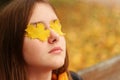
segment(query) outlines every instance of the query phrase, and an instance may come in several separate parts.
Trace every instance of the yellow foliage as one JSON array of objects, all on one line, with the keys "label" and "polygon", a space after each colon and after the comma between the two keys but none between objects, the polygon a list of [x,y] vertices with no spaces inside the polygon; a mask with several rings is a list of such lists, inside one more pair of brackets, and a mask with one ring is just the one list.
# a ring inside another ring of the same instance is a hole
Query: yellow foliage
[{"label": "yellow foliage", "polygon": [[76,71],[92,66],[100,62],[113,57],[120,54],[120,10],[113,7],[114,8],[109,8],[102,5],[97,4],[93,4],[81,2],[79,3],[73,3],[76,5],[68,5],[64,4],[60,6],[56,6],[58,14],[60,17],[64,30],[67,34],[66,36],[68,49],[70,57],[70,69]]}]

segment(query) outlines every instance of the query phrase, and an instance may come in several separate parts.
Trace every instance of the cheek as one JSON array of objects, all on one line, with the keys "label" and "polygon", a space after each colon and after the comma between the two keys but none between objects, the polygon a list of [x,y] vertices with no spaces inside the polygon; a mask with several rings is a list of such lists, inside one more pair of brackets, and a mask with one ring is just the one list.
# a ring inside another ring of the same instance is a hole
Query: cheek
[{"label": "cheek", "polygon": [[66,51],[66,41],[64,37],[62,37],[61,40],[60,44],[62,48],[64,48]]},{"label": "cheek", "polygon": [[38,61],[39,61],[39,59],[43,54],[41,53],[45,53],[42,51],[44,51],[43,46],[40,46],[43,44],[39,45],[40,44],[39,40],[32,40],[28,38],[26,38],[24,39],[23,50],[23,55],[24,59],[27,64],[32,64]]},{"label": "cheek", "polygon": [[[35,52],[40,49],[38,49],[38,44],[39,42],[38,41],[34,39],[35,40],[32,39],[28,39],[30,38],[25,37],[23,47],[23,53],[26,54],[24,53],[29,54],[33,52]],[[39,47],[40,47],[40,46],[39,45]]]},{"label": "cheek", "polygon": [[66,55],[66,41],[64,37],[61,37],[59,45],[60,45],[63,50],[63,53],[65,57]]}]

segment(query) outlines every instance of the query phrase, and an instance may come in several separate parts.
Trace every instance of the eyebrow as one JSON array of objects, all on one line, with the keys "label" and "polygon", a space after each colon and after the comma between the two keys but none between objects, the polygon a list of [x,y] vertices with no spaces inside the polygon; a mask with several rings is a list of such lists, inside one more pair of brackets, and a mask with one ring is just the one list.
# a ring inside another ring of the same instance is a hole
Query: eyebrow
[{"label": "eyebrow", "polygon": [[[46,24],[42,21],[38,21],[36,22],[32,22],[29,24],[34,24],[41,23]],[[60,20],[58,19],[52,19],[54,20],[50,20],[53,21]]]},{"label": "eyebrow", "polygon": [[36,21],[38,22],[33,22],[29,23],[32,24],[43,23],[44,25],[44,22],[42,21]]}]

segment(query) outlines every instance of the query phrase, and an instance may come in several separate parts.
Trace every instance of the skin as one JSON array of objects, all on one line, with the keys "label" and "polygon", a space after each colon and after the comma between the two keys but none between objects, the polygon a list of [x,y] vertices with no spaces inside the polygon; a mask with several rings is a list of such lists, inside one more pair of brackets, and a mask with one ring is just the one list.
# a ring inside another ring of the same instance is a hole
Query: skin
[{"label": "skin", "polygon": [[[56,69],[62,66],[64,63],[65,58],[66,54],[66,44],[64,36],[61,36],[55,32],[49,27],[50,25],[50,21],[58,19],[54,11],[49,4],[43,3],[36,3],[34,10],[29,22],[30,24],[33,23],[41,22],[44,23],[45,27],[45,29],[49,29],[50,31],[50,36],[47,41],[45,41],[43,42],[37,39],[31,39],[27,37],[24,38],[23,51],[24,61],[25,59],[26,64],[26,68],[28,73],[27,75],[29,80],[51,80],[51,78],[52,70]],[[57,48],[55,47],[63,49],[61,50],[54,51],[50,53],[48,52],[50,51],[54,48]]]}]

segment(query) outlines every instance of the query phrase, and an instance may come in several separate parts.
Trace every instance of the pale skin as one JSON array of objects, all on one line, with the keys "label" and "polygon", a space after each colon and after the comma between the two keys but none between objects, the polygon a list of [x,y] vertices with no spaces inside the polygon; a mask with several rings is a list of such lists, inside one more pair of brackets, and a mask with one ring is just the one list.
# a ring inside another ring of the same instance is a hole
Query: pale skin
[{"label": "pale skin", "polygon": [[[50,30],[50,37],[46,40],[48,41],[44,41],[44,42],[37,39],[31,39],[27,37],[24,38],[23,50],[23,54],[26,64],[26,65],[28,80],[51,80],[52,72],[52,70],[56,69],[62,66],[64,63],[65,58],[66,54],[66,43],[64,37],[65,36],[60,36],[60,35],[50,28],[50,21],[58,19],[54,11],[49,4],[43,3],[36,3],[31,17],[29,22],[30,24],[33,23],[41,22],[44,23],[45,27],[45,28]],[[53,51],[50,53],[51,50],[55,48],[57,48],[57,50]]]}]

